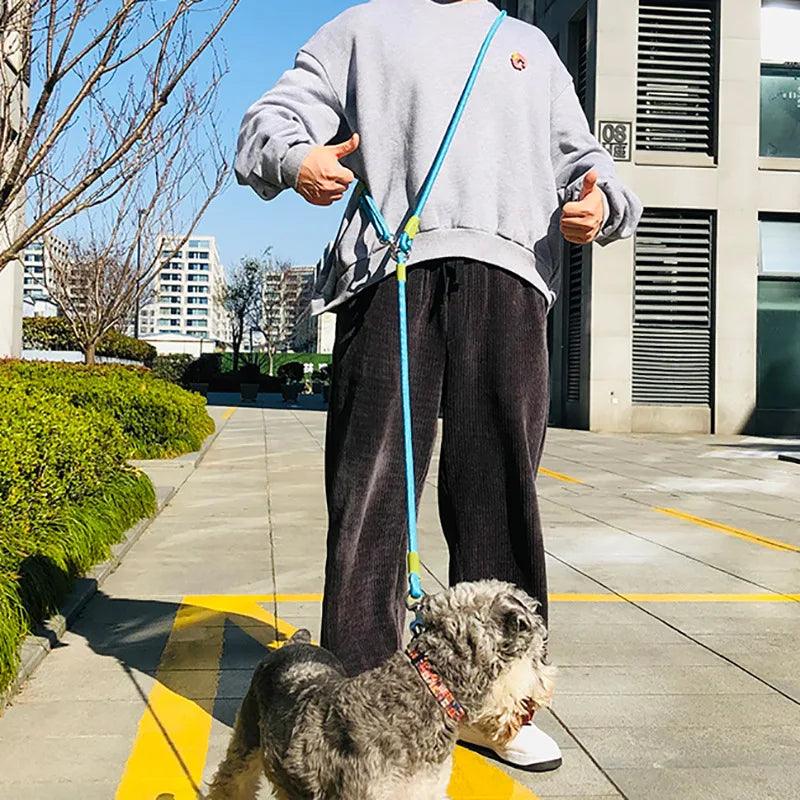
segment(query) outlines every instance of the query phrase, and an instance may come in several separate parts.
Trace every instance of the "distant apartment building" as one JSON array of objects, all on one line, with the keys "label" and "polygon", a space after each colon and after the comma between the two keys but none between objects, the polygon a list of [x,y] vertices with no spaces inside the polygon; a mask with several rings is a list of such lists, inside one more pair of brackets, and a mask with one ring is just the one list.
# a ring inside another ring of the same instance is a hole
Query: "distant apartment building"
[{"label": "distant apartment building", "polygon": [[[306,310],[310,301],[316,269],[314,266],[293,266],[267,273],[264,288],[264,297],[262,306],[263,316],[261,324],[263,330],[278,350],[305,351],[307,344],[306,338],[307,320]],[[264,337],[258,337],[262,345]]]},{"label": "distant apartment building", "polygon": [[[67,245],[57,237],[49,235],[42,241],[32,243],[23,251],[23,307],[25,316],[54,316],[58,314],[58,307],[53,298],[51,291],[55,261],[67,262]],[[73,292],[78,292],[78,286],[71,287]]]},{"label": "distant apartment building", "polygon": [[497,0],[497,4],[544,31],[567,66],[591,128],[615,161],[619,175],[641,198],[646,210],[636,237],[605,248],[564,246],[562,293],[550,316],[552,423],[604,431],[632,431],[797,433],[800,429],[800,6],[799,0]]},{"label": "distant apartment building", "polygon": [[[24,57],[25,49],[20,31],[25,29],[28,20],[15,20],[12,15],[11,23],[0,31],[0,130],[4,132],[5,146],[0,158],[5,161],[12,158],[16,152],[14,144],[22,131],[27,113],[30,77]],[[6,265],[0,272],[0,358],[9,356],[18,357],[22,351],[23,271],[22,262],[18,259]],[[15,236],[18,228],[24,223],[25,199],[21,196],[10,219],[0,219],[0,249],[8,246],[7,235]],[[26,6],[20,4],[18,14],[26,14]],[[14,30],[16,21],[19,21],[19,30]]]},{"label": "distant apartment building", "polygon": [[[307,301],[304,296],[304,303],[295,328],[294,345],[293,349],[297,352],[305,352],[327,354],[332,353],[335,335],[335,326],[336,316],[332,313],[326,313],[319,315],[312,315],[310,303],[311,291],[309,291]],[[316,280],[332,252],[333,242],[329,242],[325,249],[322,257],[314,268],[314,282]]]},{"label": "distant apartment building", "polygon": [[162,265],[151,289],[151,296],[139,311],[139,336],[144,339],[155,339],[170,337],[177,341],[179,337],[191,337],[203,340],[210,340],[221,345],[229,341],[229,324],[219,298],[221,289],[225,282],[225,273],[219,257],[215,236],[192,236],[171,259],[173,240],[163,239],[161,249]]}]

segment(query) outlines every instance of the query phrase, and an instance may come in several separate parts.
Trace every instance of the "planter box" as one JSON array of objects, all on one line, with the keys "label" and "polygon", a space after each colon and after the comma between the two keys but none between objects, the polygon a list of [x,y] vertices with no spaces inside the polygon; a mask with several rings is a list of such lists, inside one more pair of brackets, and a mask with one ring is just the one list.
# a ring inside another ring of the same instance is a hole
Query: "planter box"
[{"label": "planter box", "polygon": [[291,403],[297,403],[302,386],[298,385],[292,385],[290,386],[284,386],[282,390],[282,395],[284,402]]},{"label": "planter box", "polygon": [[209,389],[209,383],[190,383],[189,387],[191,391],[201,394],[203,397],[207,397]]},{"label": "planter box", "polygon": [[244,402],[256,402],[260,387],[258,383],[242,383],[240,387],[241,399]]}]

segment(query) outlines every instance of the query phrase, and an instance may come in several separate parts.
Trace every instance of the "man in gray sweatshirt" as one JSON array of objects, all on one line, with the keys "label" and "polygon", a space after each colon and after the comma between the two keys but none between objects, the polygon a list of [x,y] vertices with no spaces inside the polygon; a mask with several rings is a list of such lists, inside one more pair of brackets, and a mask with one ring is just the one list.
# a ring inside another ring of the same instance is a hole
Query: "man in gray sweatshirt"
[{"label": "man in gray sweatshirt", "polygon": [[[414,435],[418,493],[424,484],[442,408],[443,433],[437,489],[441,524],[450,550],[450,582],[494,578],[514,582],[539,599],[547,619],[545,558],[535,484],[548,417],[547,313],[558,293],[563,241],[606,244],[632,234],[641,215],[641,202],[616,178],[613,162],[592,135],[567,71],[540,29],[508,18],[493,40],[461,125],[421,221],[408,272],[409,335]],[[342,200],[356,176],[367,184],[385,218],[399,230],[428,173],[477,52],[498,11],[488,0],[372,0],[351,8],[326,25],[298,52],[294,68],[247,111],[240,131],[236,177],[268,201],[288,187],[318,206]],[[326,450],[326,482],[329,522],[322,641],[354,674],[378,664],[401,645],[405,616],[405,505],[396,298],[391,255],[351,195],[333,253],[316,286],[315,311],[336,310],[337,326]],[[562,761],[556,743],[531,722],[509,746],[500,747],[468,729],[461,738],[491,750],[504,761],[531,770],[555,769]]]}]

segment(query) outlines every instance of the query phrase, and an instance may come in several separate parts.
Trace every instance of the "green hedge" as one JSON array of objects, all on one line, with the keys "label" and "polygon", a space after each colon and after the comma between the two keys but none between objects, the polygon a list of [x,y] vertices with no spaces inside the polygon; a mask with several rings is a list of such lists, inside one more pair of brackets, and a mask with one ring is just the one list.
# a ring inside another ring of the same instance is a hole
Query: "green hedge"
[{"label": "green hedge", "polygon": [[68,395],[51,391],[47,381],[25,385],[33,371],[17,369],[5,363],[0,369],[0,564],[0,693],[13,681],[18,665],[19,644],[35,625],[54,612],[67,593],[73,579],[107,557],[111,546],[138,520],[155,512],[155,496],[149,478],[125,464],[130,445],[118,422],[100,410],[76,407]]},{"label": "green hedge", "polygon": [[[40,317],[23,319],[23,332],[24,346],[29,349],[80,352],[80,347],[66,318],[60,317]],[[98,344],[96,355],[141,362],[146,365],[151,365],[156,357],[156,349],[147,343],[125,335],[115,330],[111,330],[104,335]]]},{"label": "green hedge", "polygon": [[65,399],[75,408],[92,409],[115,421],[119,426],[126,440],[126,456],[133,458],[160,458],[171,457],[199,449],[206,437],[214,431],[214,425],[205,408],[205,400],[201,397],[155,377],[147,370],[110,365],[87,367],[81,365],[10,361],[0,363],[0,393],[6,387],[16,387],[28,392],[42,392]]},{"label": "green hedge", "polygon": [[167,354],[156,356],[151,366],[152,374],[156,377],[179,385],[183,384],[185,375],[187,370],[194,360],[193,356],[186,354]]},{"label": "green hedge", "polygon": [[[332,358],[331,354],[308,353],[277,353],[274,357],[274,370],[276,375],[280,367],[287,363],[294,362],[314,364],[314,369],[318,370],[323,366],[330,364]],[[240,357],[240,363],[254,362],[258,363],[263,374],[268,374],[269,368],[269,358],[266,353],[242,353]],[[220,361],[220,366],[223,372],[232,371],[232,353],[222,353]]]}]

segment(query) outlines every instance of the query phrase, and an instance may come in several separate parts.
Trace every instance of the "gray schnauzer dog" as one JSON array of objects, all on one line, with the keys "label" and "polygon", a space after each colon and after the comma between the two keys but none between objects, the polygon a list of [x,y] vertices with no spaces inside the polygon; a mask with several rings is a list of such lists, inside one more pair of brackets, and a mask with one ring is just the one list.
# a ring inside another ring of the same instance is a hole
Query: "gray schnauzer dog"
[{"label": "gray schnauzer dog", "polygon": [[324,649],[311,644],[308,631],[300,631],[285,646],[269,654],[258,667],[238,715],[228,752],[211,784],[209,800],[255,800],[263,774],[270,780],[280,800],[396,800],[403,797],[431,800],[445,799],[459,724],[473,725],[500,744],[511,740],[537,708],[548,705],[552,691],[552,668],[545,664],[546,632],[535,601],[519,588],[496,580],[460,584],[443,593],[425,597],[416,608],[421,625],[406,651],[394,654],[382,666],[350,679],[338,659]]}]

